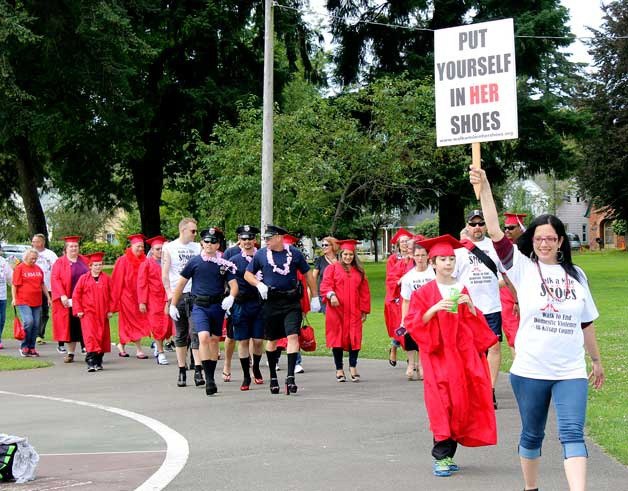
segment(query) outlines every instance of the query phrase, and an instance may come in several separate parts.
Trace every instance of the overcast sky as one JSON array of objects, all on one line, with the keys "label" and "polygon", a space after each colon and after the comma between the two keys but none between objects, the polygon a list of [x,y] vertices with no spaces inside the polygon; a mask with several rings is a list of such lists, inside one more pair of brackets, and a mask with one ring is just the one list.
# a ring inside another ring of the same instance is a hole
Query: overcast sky
[{"label": "overcast sky", "polygon": [[[590,32],[585,28],[588,27],[598,28],[601,22],[602,14],[600,6],[602,0],[561,0],[561,3],[570,10],[571,19],[570,23],[571,31],[577,36],[590,36]],[[576,41],[570,47],[568,51],[572,53],[572,61],[579,62],[590,63],[591,59],[587,52],[587,47],[582,41]],[[310,0],[311,9],[316,12],[326,13],[325,4],[326,0]],[[328,25],[327,19],[317,16],[310,16],[312,22],[323,21],[323,25]],[[326,35],[326,39],[329,43],[332,36]]]}]

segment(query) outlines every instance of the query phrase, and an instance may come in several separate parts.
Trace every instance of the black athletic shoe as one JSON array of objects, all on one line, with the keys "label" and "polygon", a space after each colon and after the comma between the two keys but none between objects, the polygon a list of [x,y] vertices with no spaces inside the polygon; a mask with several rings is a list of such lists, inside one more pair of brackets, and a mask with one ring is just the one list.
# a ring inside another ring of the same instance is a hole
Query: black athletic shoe
[{"label": "black athletic shoe", "polygon": [[205,387],[206,395],[210,396],[217,393],[218,392],[217,387],[217,386],[214,380],[207,380]]},{"label": "black athletic shoe", "polygon": [[180,387],[184,387],[187,385],[186,382],[186,377],[185,372],[179,372],[177,383],[177,386]]}]

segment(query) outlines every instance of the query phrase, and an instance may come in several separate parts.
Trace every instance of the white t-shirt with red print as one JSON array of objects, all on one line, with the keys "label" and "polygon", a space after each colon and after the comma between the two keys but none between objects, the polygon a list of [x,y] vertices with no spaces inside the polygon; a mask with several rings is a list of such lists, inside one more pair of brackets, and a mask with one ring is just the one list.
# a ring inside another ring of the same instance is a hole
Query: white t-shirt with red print
[{"label": "white t-shirt with red print", "polygon": [[412,293],[419,288],[435,278],[435,274],[432,267],[428,266],[426,270],[421,272],[414,268],[405,274],[401,279],[401,297],[406,300],[410,300]]},{"label": "white t-shirt with red print", "polygon": [[548,265],[534,262],[514,248],[513,266],[507,272],[518,293],[520,316],[520,323],[515,340],[516,356],[510,372],[519,376],[536,379],[555,380],[587,378],[583,330],[580,324],[594,321],[599,315],[588,286],[585,274],[578,268],[582,278],[579,282],[567,275],[561,265]]}]

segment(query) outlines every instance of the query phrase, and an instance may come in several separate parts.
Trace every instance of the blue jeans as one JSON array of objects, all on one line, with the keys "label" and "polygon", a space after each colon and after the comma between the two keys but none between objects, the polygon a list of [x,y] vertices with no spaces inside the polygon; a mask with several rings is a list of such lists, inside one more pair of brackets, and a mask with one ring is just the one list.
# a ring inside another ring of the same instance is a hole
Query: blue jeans
[{"label": "blue jeans", "polygon": [[0,343],[2,339],[2,335],[6,320],[6,310],[7,300],[0,300]]},{"label": "blue jeans", "polygon": [[552,399],[556,413],[559,438],[563,447],[563,455],[564,459],[575,457],[588,457],[583,431],[585,419],[588,389],[588,380],[583,378],[563,380],[546,380],[532,379],[510,374],[511,383],[518,405],[522,424],[522,428],[519,445],[519,456],[529,459],[535,459],[541,456],[541,450],[550,402]]},{"label": "blue jeans", "polygon": [[25,348],[34,349],[35,347],[36,339],[39,333],[40,322],[41,318],[41,306],[35,307],[31,307],[27,305],[18,305],[16,307],[19,313],[26,335],[25,339],[21,342],[21,348]]}]

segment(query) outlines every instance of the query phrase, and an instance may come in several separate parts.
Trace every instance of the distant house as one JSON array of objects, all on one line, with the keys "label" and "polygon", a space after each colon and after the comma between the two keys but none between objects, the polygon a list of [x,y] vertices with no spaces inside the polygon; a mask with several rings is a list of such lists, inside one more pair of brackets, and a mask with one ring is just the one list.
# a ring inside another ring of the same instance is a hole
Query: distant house
[{"label": "distant house", "polygon": [[105,242],[114,245],[118,245],[117,232],[122,229],[123,223],[128,214],[123,208],[117,208],[113,214],[113,216],[107,220],[100,231],[95,235],[95,240],[99,242]]},{"label": "distant house", "polygon": [[626,244],[625,237],[614,233],[613,226],[613,220],[608,218],[608,214],[601,210],[590,207],[586,213],[588,220],[588,225],[590,232],[589,245],[592,250],[598,250],[603,248],[622,249],[626,249]]}]

